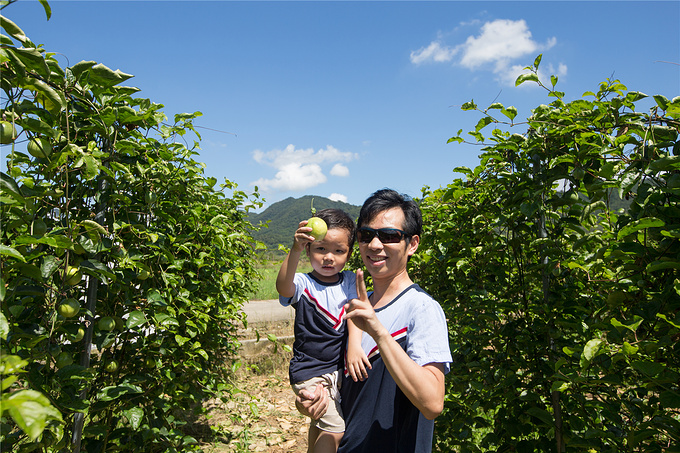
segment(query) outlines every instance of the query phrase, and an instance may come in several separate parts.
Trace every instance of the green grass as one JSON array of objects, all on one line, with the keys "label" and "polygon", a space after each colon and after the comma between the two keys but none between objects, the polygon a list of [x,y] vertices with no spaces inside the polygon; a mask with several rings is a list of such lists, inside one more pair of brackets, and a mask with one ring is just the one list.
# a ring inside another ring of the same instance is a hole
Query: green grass
[{"label": "green grass", "polygon": [[[257,266],[262,278],[258,283],[257,289],[250,297],[251,300],[263,300],[278,299],[278,294],[275,285],[277,275],[282,261],[280,260],[275,261],[271,260],[267,260],[262,264]],[[305,273],[312,270],[310,263],[306,260],[300,262],[296,271]]]}]

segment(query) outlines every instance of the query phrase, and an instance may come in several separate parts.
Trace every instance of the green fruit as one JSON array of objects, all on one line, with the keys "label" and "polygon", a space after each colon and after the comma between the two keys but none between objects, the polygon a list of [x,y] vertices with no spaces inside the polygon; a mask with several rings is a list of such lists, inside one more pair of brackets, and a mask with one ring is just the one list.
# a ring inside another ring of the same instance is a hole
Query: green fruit
[{"label": "green fruit", "polygon": [[13,125],[6,121],[0,121],[0,144],[8,144],[13,142],[16,137],[16,131]]},{"label": "green fruit", "polygon": [[325,236],[327,232],[327,226],[326,222],[322,219],[318,217],[311,217],[308,221],[306,226],[312,228],[310,235],[314,237],[318,241],[322,240]]},{"label": "green fruit", "polygon": [[577,180],[582,180],[585,174],[585,171],[581,168],[577,168],[579,167],[575,168],[574,167],[573,174],[572,172],[574,178]]},{"label": "green fruit", "polygon": [[75,316],[79,313],[80,309],[80,305],[78,301],[72,298],[70,298],[60,304],[57,308],[58,313],[62,316],[66,318],[70,318]]},{"label": "green fruit", "polygon": [[106,363],[106,364],[104,367],[104,371],[106,371],[108,373],[112,373],[118,370],[118,363],[114,360],[109,361],[111,362]]},{"label": "green fruit", "polygon": [[675,189],[680,188],[680,174],[678,173],[674,173],[668,178],[667,183],[667,187],[671,189]]},{"label": "green fruit", "polygon": [[607,302],[610,307],[614,307],[618,306],[624,302],[628,297],[627,293],[623,291],[617,290],[610,293],[607,298]]},{"label": "green fruit", "polygon": [[137,274],[137,279],[142,280],[146,280],[149,276],[150,274],[148,270],[144,269],[140,269],[138,273]]},{"label": "green fruit", "polygon": [[44,236],[47,230],[47,227],[44,221],[40,218],[36,218],[32,223],[31,230],[32,228],[32,235],[37,237],[41,237]]},{"label": "green fruit", "polygon": [[116,327],[117,330],[121,331],[125,330],[125,324],[122,318],[121,317],[115,316],[114,319]]},{"label": "green fruit", "polygon": [[107,316],[99,319],[97,326],[102,331],[111,331],[116,327],[116,323],[114,319],[115,318],[109,317],[111,316]]},{"label": "green fruit", "polygon": [[73,362],[73,357],[67,352],[62,352],[57,356],[56,360],[56,364],[57,368],[62,368],[66,366],[71,365]]},{"label": "green fruit", "polygon": [[73,266],[68,266],[66,270],[66,275],[65,280],[68,285],[74,286],[80,283],[82,279],[82,274],[78,268]]},{"label": "green fruit", "polygon": [[144,362],[146,367],[149,368],[155,368],[156,364],[156,362],[154,358],[150,357],[146,357]]},{"label": "green fruit", "polygon": [[41,137],[39,138],[34,138],[30,140],[27,146],[28,152],[33,156],[37,158],[46,158],[50,155],[52,150],[51,143],[47,139]]},{"label": "green fruit", "polygon": [[81,327],[79,327],[77,333],[73,338],[71,341],[73,342],[77,342],[81,341],[84,337],[85,332],[83,328]]}]

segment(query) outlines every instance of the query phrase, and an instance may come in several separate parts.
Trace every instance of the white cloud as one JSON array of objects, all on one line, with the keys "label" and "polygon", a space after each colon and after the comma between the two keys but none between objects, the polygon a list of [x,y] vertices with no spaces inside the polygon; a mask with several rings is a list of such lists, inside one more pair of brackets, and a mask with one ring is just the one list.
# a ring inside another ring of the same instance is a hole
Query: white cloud
[{"label": "white cloud", "polygon": [[344,195],[337,193],[333,193],[327,197],[333,201],[341,201],[347,203],[348,201],[348,197]]},{"label": "white cloud", "polygon": [[[444,44],[440,41],[434,41],[427,47],[411,53],[411,60],[415,65],[426,61],[439,62],[452,61],[454,56],[460,53],[460,58],[455,62],[470,70],[478,70],[487,67],[503,82],[514,85],[515,80],[522,70],[531,61],[524,61],[522,65],[516,64],[517,60],[535,56],[555,46],[557,42],[556,37],[551,37],[544,43],[540,43],[533,39],[532,34],[524,20],[514,20],[499,19],[482,24],[478,36],[469,36],[464,43],[452,47]],[[561,64],[559,70],[561,74],[566,74],[566,65]]]},{"label": "white cloud", "polygon": [[327,178],[323,173],[321,167],[316,164],[309,164],[291,163],[282,166],[273,179],[269,179],[261,178],[250,184],[258,186],[263,191],[275,189],[280,190],[304,190],[326,182]]},{"label": "white cloud", "polygon": [[349,171],[348,167],[339,163],[338,163],[334,165],[330,171],[330,175],[341,177],[345,177],[349,176]]},{"label": "white cloud", "polygon": [[253,151],[253,159],[258,163],[272,167],[278,170],[272,179],[261,178],[251,183],[251,185],[256,185],[263,191],[273,190],[284,191],[302,191],[327,182],[327,177],[323,170],[324,166],[333,165],[329,173],[335,176],[349,176],[349,169],[339,162],[349,162],[358,158],[358,154],[349,152],[343,152],[331,146],[317,150],[311,148],[303,149],[297,149],[291,144],[282,149],[276,149],[266,152],[259,150]]},{"label": "white cloud", "polygon": [[458,51],[456,48],[451,48],[446,46],[442,46],[439,41],[432,41],[428,47],[424,47],[416,51],[411,51],[410,58],[411,62],[415,64],[420,64],[426,62],[450,62]]}]

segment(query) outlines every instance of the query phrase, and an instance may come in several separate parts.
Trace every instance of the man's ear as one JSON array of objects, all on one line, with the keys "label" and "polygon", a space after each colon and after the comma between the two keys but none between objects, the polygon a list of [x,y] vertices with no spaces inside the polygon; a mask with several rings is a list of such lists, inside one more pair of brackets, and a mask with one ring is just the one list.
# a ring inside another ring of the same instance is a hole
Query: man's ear
[{"label": "man's ear", "polygon": [[408,243],[407,250],[407,256],[411,256],[415,253],[418,248],[420,240],[420,237],[417,235],[412,235]]}]

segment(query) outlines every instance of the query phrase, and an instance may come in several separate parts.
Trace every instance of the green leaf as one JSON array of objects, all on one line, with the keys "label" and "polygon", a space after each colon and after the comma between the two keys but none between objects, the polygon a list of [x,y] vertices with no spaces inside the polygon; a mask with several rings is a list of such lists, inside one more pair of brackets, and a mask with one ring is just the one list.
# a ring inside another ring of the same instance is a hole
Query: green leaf
[{"label": "green leaf", "polygon": [[191,338],[180,336],[182,335],[175,335],[175,340],[180,347],[184,346],[185,343],[191,340],[189,339]]},{"label": "green leaf", "polygon": [[654,95],[653,97],[657,105],[663,110],[667,110],[670,104],[670,101],[665,96],[661,95]]},{"label": "green leaf", "polygon": [[494,121],[493,118],[489,117],[490,116],[485,116],[479,120],[476,126],[475,125],[475,130],[478,132],[485,127]]},{"label": "green leaf", "polygon": [[612,318],[610,322],[613,326],[618,328],[618,327],[627,329],[631,331],[632,332],[636,332],[643,320],[640,316],[636,315],[635,314],[633,323],[629,324],[624,324],[614,318]]},{"label": "green leaf", "polygon": [[47,19],[48,21],[51,17],[52,11],[50,6],[47,0],[39,0],[39,1],[42,5],[46,14]]},{"label": "green leaf", "polygon": [[124,73],[119,70],[114,71],[102,64],[97,64],[90,68],[90,83],[105,87],[111,87],[120,83],[133,77],[132,75]]},{"label": "green leaf", "polygon": [[25,43],[28,39],[22,29],[18,27],[15,23],[0,14],[0,26],[2,26],[8,34],[22,43]]},{"label": "green leaf", "polygon": [[581,367],[586,367],[590,362],[598,353],[604,341],[600,339],[590,339],[586,344],[582,353],[580,363]]},{"label": "green leaf", "polygon": [[670,390],[662,392],[659,396],[659,400],[662,406],[669,408],[680,408],[680,393]]},{"label": "green leaf", "polygon": [[[8,322],[4,314],[5,313],[0,312],[0,339],[4,341],[7,339],[10,329]],[[0,283],[4,284],[4,282],[0,281]]]},{"label": "green leaf", "polygon": [[123,411],[123,413],[128,420],[133,430],[138,430],[144,418],[144,410],[138,407],[134,407],[127,410]]},{"label": "green leaf", "polygon": [[41,80],[29,78],[23,86],[24,88],[29,89],[43,96],[55,105],[62,109],[66,108],[66,102],[64,97],[62,93],[58,92],[52,87]]},{"label": "green leaf", "polygon": [[96,396],[97,400],[107,402],[105,401],[110,401],[121,397],[121,396],[133,394],[139,394],[143,393],[142,389],[136,385],[128,384],[125,384],[117,386],[108,386],[101,389]]},{"label": "green leaf", "polygon": [[656,172],[665,171],[669,171],[677,169],[680,169],[680,156],[666,156],[655,160],[650,163],[649,169]]},{"label": "green leaf", "polygon": [[146,319],[144,313],[140,311],[135,310],[129,314],[128,319],[127,317],[126,325],[128,329],[134,329],[146,323]]},{"label": "green leaf", "polygon": [[554,422],[552,415],[544,409],[537,407],[530,407],[527,411],[528,414],[532,416],[537,418],[546,424],[546,425],[553,426]]},{"label": "green leaf", "polygon": [[4,173],[0,172],[0,187],[1,191],[6,193],[21,203],[24,203],[24,198],[15,180],[8,175]]},{"label": "green leaf", "polygon": [[518,113],[517,109],[513,106],[509,106],[511,107],[504,108],[500,111],[511,120],[514,120]]},{"label": "green leaf", "polygon": [[624,342],[622,349],[625,355],[629,356],[633,356],[638,353],[639,349],[638,347],[634,346],[627,342]]},{"label": "green leaf", "polygon": [[639,360],[631,363],[632,366],[637,370],[651,377],[655,377],[662,373],[665,368],[662,364],[654,362],[649,361],[645,361]]},{"label": "green leaf", "polygon": [[535,59],[533,65],[534,69],[538,70],[540,64],[542,60],[542,54],[539,54]]},{"label": "green leaf", "polygon": [[179,326],[179,322],[173,317],[167,314],[163,313],[155,313],[154,316],[159,325],[166,327],[175,326]]},{"label": "green leaf", "polygon": [[527,74],[522,74],[516,79],[515,86],[518,86],[526,82],[531,81],[538,83],[540,81],[539,80],[538,76],[534,73],[531,73]]},{"label": "green leaf", "polygon": [[41,274],[44,280],[51,277],[59,268],[62,264],[61,260],[53,255],[48,255],[43,258],[41,269]]},{"label": "green leaf", "polygon": [[27,261],[26,260],[22,254],[14,248],[0,244],[0,255],[10,256],[11,257],[21,261],[25,263]]},{"label": "green leaf", "polygon": [[680,329],[680,321],[676,322],[669,320],[666,315],[661,313],[657,313],[656,316],[661,319],[662,319],[673,326],[674,327]]},{"label": "green leaf", "polygon": [[617,235],[617,239],[620,240],[631,234],[635,233],[641,230],[648,228],[661,227],[665,225],[665,223],[663,220],[653,217],[647,217],[642,219],[631,222],[625,226],[619,231]]},{"label": "green leaf", "polygon": [[45,428],[48,420],[55,420],[62,421],[61,414],[54,408],[46,397],[37,391],[31,390],[21,390],[11,394],[5,398],[3,396],[3,410],[7,410],[16,423],[28,436],[33,442],[41,435]]},{"label": "green leaf", "polygon": [[649,273],[661,270],[670,269],[680,269],[680,261],[674,260],[655,260],[647,265],[645,269]]},{"label": "green leaf", "polygon": [[467,102],[462,105],[461,110],[466,111],[473,110],[477,109],[477,105],[475,104],[473,100]]}]

